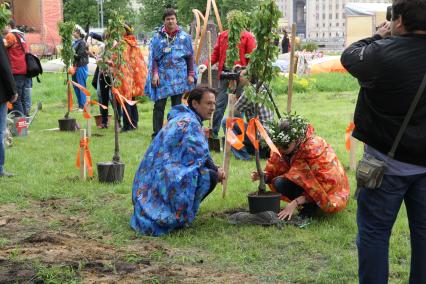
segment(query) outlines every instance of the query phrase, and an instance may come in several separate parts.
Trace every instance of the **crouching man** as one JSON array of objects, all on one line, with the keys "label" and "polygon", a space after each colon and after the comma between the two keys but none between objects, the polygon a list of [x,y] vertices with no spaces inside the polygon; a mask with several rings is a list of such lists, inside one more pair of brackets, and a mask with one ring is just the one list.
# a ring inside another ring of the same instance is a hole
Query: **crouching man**
[{"label": "crouching man", "polygon": [[205,87],[197,87],[190,92],[188,99],[188,106],[181,104],[173,107],[168,115],[168,122],[153,140],[140,164],[135,176],[132,192],[132,199],[134,206],[134,213],[131,219],[131,227],[136,231],[145,235],[159,236],[192,223],[203,199],[212,192],[218,182],[222,182],[225,178],[223,170],[217,167],[212,160],[207,142],[202,127],[202,121],[210,118],[215,109],[215,100],[216,92],[212,89]]}]

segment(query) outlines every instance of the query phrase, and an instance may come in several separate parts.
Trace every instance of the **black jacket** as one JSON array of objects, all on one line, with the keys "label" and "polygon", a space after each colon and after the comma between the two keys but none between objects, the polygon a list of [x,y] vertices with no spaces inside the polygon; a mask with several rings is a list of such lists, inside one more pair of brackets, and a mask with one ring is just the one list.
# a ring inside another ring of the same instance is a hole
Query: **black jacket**
[{"label": "black jacket", "polygon": [[[402,36],[397,36],[382,40],[378,35],[355,42],[344,51],[341,58],[342,65],[358,80],[361,87],[356,107],[354,121],[356,125],[353,136],[385,154],[389,152],[410,105],[421,83],[423,77],[426,72],[426,35],[408,34]],[[419,165],[426,166],[426,92],[424,92],[396,151],[395,159],[404,162]]]},{"label": "black jacket", "polygon": [[3,44],[3,39],[0,35],[0,41],[1,45],[0,50],[0,103],[4,103],[10,100],[14,94],[18,93],[17,92],[14,79],[9,62],[9,60],[5,48]]},{"label": "black jacket", "polygon": [[75,52],[73,65],[74,65],[78,67],[86,66],[89,62],[89,60],[87,51],[87,47],[86,42],[82,39],[80,39],[74,48]]}]

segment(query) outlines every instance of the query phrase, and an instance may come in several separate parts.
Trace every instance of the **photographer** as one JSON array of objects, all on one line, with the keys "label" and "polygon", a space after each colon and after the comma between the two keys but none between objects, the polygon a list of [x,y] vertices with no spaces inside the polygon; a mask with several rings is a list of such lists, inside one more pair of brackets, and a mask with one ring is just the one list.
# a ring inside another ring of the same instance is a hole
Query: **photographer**
[{"label": "photographer", "polygon": [[[258,116],[259,120],[264,127],[268,129],[268,123],[274,121],[274,112],[262,104],[257,104],[248,99],[244,92],[239,96],[236,102],[234,108],[235,113],[234,117],[241,117],[245,116],[246,121],[244,124],[246,130],[248,123],[249,120]],[[250,140],[247,135],[244,135],[244,142],[243,140],[244,147],[239,150],[232,147],[231,146],[231,150],[234,155],[236,159],[247,160],[251,160],[251,155],[255,155],[255,148]],[[238,80],[238,84],[243,87],[250,83],[246,76],[247,70],[242,70],[236,73],[239,77],[237,78],[233,78],[233,80]],[[261,157],[269,157],[269,147],[267,146],[263,147],[261,143],[259,151]],[[237,135],[241,134],[241,130],[236,123],[233,128],[234,133]],[[224,117],[222,121],[222,126],[225,134],[226,132],[226,121],[227,117]]]},{"label": "photographer", "polygon": [[[220,76],[218,95],[216,99],[216,110],[214,114],[212,124],[214,137],[217,137],[220,129],[220,123],[224,115],[228,100],[228,87],[230,80],[229,76]],[[223,71],[228,72],[231,70],[226,68],[233,68],[233,66],[225,66],[226,56],[226,52],[228,48],[228,30],[221,32],[218,37],[211,56],[211,65],[218,63],[218,72],[219,76]],[[241,34],[240,43],[238,47],[240,60],[233,65],[239,65],[243,67],[247,66],[249,59],[246,58],[246,55],[251,53],[256,48],[256,42],[254,37],[249,31],[242,31]],[[199,71],[204,72],[207,68],[208,61],[207,61],[199,66]],[[242,91],[241,87],[237,87],[237,95]]]},{"label": "photographer", "polygon": [[357,216],[358,232],[357,240],[359,264],[359,283],[387,283],[389,271],[388,254],[390,234],[403,200],[406,207],[410,229],[411,245],[411,262],[410,283],[426,283],[426,123],[426,96],[423,92],[393,156],[390,150],[420,86],[426,71],[426,0],[394,0],[388,22],[381,24],[374,36],[354,43],[343,52],[341,59],[343,66],[355,77],[359,80],[361,87],[355,112],[354,122],[356,126],[352,136],[365,143],[364,160],[374,158],[385,163],[383,181],[374,189],[358,184],[359,188]]}]

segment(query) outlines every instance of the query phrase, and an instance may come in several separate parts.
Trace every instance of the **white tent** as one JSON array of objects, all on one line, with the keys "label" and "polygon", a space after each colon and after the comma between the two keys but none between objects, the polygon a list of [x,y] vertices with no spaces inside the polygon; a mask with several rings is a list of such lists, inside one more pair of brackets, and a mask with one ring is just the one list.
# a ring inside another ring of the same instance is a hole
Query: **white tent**
[{"label": "white tent", "polygon": [[345,15],[348,16],[359,16],[366,15],[375,16],[377,12],[381,12],[386,11],[387,7],[391,5],[392,4],[386,3],[347,3],[345,7]]}]

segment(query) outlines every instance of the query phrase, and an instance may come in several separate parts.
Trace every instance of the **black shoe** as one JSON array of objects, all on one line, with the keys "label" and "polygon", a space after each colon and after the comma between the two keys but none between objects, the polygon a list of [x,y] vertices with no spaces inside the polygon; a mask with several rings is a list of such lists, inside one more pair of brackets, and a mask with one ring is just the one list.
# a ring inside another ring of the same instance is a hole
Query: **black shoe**
[{"label": "black shoe", "polygon": [[13,177],[15,176],[15,174],[7,172],[2,172],[4,173],[0,173],[0,178],[5,177],[10,177],[8,178]]},{"label": "black shoe", "polygon": [[307,218],[311,218],[315,216],[318,211],[319,208],[317,204],[313,203],[307,203],[309,204],[304,204],[301,210],[300,210],[298,215],[302,218],[304,219]]}]

